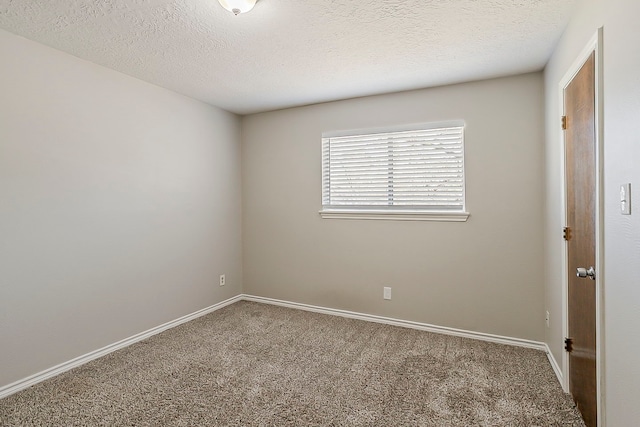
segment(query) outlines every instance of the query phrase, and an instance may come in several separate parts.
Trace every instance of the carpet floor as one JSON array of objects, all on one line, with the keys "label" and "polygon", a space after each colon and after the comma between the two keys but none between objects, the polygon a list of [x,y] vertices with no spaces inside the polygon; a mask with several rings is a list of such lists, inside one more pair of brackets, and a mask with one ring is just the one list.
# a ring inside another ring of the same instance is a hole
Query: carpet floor
[{"label": "carpet floor", "polygon": [[584,426],[570,397],[563,392],[543,352],[250,302],[239,302],[91,362],[0,400],[0,425],[5,426],[514,426]]}]

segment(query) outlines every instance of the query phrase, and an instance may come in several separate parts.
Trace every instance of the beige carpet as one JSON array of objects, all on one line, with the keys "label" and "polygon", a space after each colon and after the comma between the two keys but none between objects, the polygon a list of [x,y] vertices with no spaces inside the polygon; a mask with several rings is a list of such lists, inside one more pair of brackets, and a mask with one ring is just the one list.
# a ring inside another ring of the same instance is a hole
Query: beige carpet
[{"label": "beige carpet", "polygon": [[563,393],[545,356],[542,352],[248,302],[240,302],[77,368],[0,401],[0,426],[399,426],[583,426],[569,396]]}]

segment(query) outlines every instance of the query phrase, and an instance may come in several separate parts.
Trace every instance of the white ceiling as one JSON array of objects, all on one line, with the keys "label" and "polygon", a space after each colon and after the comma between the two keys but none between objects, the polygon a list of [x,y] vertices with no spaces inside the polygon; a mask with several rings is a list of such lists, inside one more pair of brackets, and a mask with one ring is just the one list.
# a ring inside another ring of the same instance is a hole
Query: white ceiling
[{"label": "white ceiling", "polygon": [[252,12],[237,17],[223,9],[216,0],[0,0],[0,27],[12,32],[91,61],[239,114],[243,114],[346,98],[442,85],[540,70],[546,63],[567,22],[575,0],[259,0]]}]

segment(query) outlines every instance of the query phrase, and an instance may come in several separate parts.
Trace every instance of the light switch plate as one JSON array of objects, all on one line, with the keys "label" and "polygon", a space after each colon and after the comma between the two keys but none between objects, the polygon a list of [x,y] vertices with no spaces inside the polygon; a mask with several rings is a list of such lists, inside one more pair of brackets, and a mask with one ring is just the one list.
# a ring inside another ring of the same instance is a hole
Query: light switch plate
[{"label": "light switch plate", "polygon": [[631,183],[627,183],[620,186],[620,200],[621,214],[626,215],[631,215]]}]

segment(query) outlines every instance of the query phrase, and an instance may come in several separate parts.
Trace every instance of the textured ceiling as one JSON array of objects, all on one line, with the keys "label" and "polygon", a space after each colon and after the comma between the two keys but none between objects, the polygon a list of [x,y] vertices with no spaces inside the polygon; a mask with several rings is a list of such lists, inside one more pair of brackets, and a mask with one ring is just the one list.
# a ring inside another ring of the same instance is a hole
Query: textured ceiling
[{"label": "textured ceiling", "polygon": [[565,26],[575,0],[259,0],[252,12],[237,17],[223,9],[216,0],[0,0],[0,28],[158,85],[240,114],[367,95],[427,87],[534,71],[542,69]]}]

